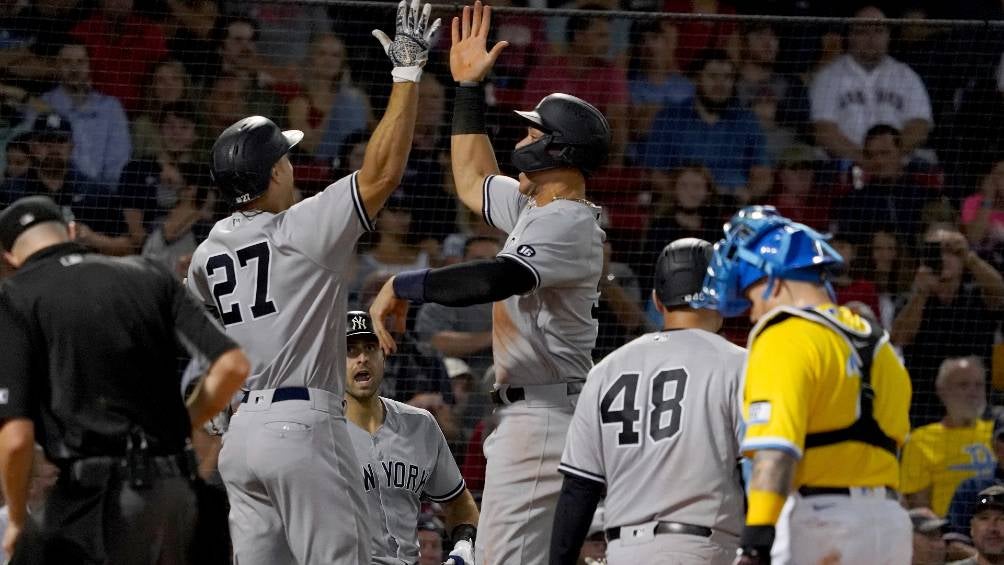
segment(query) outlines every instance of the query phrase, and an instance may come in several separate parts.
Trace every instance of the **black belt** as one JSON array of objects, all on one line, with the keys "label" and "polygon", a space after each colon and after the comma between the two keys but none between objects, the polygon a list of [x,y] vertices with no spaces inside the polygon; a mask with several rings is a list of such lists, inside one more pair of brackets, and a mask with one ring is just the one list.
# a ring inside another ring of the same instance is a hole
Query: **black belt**
[{"label": "black belt", "polygon": [[887,487],[813,487],[803,486],[798,489],[799,494],[804,497],[831,495],[844,496],[851,496],[851,488],[884,488],[886,498],[893,500],[898,500],[899,496],[895,489]]},{"label": "black belt", "polygon": [[[501,406],[526,400],[526,389],[523,387],[502,387],[504,388],[494,389],[490,392],[490,398],[493,404],[497,406]],[[567,384],[567,394],[572,395],[580,394],[583,386],[583,382],[571,382]]]},{"label": "black belt", "polygon": [[[271,401],[272,403],[290,400],[310,400],[310,396],[308,388],[302,387],[284,387],[274,389]],[[250,391],[244,390],[241,401],[243,403],[247,403],[250,395]]]},{"label": "black belt", "polygon": [[[659,522],[655,528],[654,534],[678,534],[693,535],[703,537],[710,537],[713,531],[707,527],[675,522]],[[605,531],[606,537],[608,541],[614,541],[621,537],[621,528],[612,528]]]}]

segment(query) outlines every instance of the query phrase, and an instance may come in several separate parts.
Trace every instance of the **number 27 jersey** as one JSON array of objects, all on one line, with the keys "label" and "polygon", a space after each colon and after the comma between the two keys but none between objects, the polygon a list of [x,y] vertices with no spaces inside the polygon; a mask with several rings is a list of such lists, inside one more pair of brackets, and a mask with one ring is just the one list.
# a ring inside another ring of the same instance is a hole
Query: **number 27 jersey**
[{"label": "number 27 jersey", "polygon": [[656,520],[683,522],[738,535],[742,528],[743,498],[737,467],[741,421],[741,395],[745,350],[708,331],[689,329],[645,334],[610,354],[592,370],[577,403],[559,471],[606,485],[605,528],[620,527]]},{"label": "number 27 jersey", "polygon": [[350,265],[359,235],[373,228],[362,203],[356,178],[356,172],[337,181],[315,196],[308,198],[277,214],[262,212],[245,214],[237,212],[217,223],[193,255],[187,281],[188,288],[206,304],[216,309],[227,332],[245,350],[252,364],[252,372],[245,386],[251,390],[293,386],[320,388],[339,395],[343,394],[345,374],[345,318]]}]

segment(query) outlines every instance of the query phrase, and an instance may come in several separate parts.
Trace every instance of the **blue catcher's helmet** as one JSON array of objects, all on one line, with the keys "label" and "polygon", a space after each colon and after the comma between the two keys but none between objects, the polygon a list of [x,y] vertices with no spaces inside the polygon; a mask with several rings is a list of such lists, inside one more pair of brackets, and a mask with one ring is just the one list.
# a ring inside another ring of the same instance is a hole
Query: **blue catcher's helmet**
[{"label": "blue catcher's helmet", "polygon": [[842,266],[845,260],[826,242],[827,237],[804,225],[792,221],[782,216],[771,206],[750,206],[736,213],[724,227],[725,238],[716,243],[704,282],[704,300],[692,301],[690,306],[716,309],[726,318],[743,314],[752,305],[743,292],[761,279],[768,278],[767,293],[778,278],[823,283],[832,294],[827,275]]}]

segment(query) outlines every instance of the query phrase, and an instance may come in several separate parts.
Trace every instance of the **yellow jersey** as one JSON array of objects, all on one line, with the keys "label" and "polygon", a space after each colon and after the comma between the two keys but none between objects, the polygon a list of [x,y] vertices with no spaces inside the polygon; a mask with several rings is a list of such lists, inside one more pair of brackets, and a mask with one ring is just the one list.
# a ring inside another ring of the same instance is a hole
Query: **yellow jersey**
[{"label": "yellow jersey", "polygon": [[902,452],[901,469],[901,490],[907,495],[931,488],[931,509],[940,516],[945,516],[956,488],[964,480],[979,475],[992,475],[996,464],[991,442],[993,422],[988,420],[978,420],[973,426],[949,428],[939,422],[923,426],[912,431]]},{"label": "yellow jersey", "polygon": [[[843,429],[857,421],[861,386],[861,361],[848,337],[822,322],[810,318],[814,313],[828,318],[830,322],[857,336],[867,336],[871,330],[870,324],[846,308],[823,304],[809,311],[782,306],[766,314],[751,331],[744,389],[745,436],[741,448],[747,456],[760,449],[784,450],[799,459],[793,486],[842,487],[899,486],[899,467],[896,455],[880,447],[857,441],[847,441],[805,449],[806,434]],[[884,335],[875,348],[871,373],[871,384],[874,391],[873,416],[882,432],[902,447],[909,430],[909,411],[911,388],[908,373]]]}]

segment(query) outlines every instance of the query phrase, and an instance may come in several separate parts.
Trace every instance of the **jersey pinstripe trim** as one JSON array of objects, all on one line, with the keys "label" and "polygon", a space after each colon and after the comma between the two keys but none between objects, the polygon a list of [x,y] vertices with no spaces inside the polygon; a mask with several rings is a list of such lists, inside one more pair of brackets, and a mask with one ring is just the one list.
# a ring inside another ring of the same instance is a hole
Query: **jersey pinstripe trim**
[{"label": "jersey pinstripe trim", "polygon": [[484,180],[482,189],[483,193],[483,199],[482,214],[483,218],[488,225],[492,227],[497,227],[491,219],[489,188],[491,179],[496,175],[487,175]]},{"label": "jersey pinstripe trim", "polygon": [[740,452],[770,449],[782,451],[790,454],[797,459],[801,459],[803,455],[803,451],[793,443],[782,437],[759,437],[744,439],[740,447]]},{"label": "jersey pinstripe trim", "polygon": [[559,464],[558,470],[563,473],[572,475],[595,482],[606,484],[606,479],[602,476],[570,465],[563,462]]},{"label": "jersey pinstripe trim", "polygon": [[371,232],[375,230],[375,228],[367,214],[359,191],[358,180],[357,182],[358,171],[355,171],[350,178],[351,188],[350,188],[355,210],[366,232]]},{"label": "jersey pinstripe trim", "polygon": [[434,496],[427,493],[426,497],[433,502],[442,503],[448,502],[458,497],[466,488],[465,482],[462,478],[459,484],[445,495],[441,496]]},{"label": "jersey pinstripe trim", "polygon": [[539,274],[535,268],[528,262],[519,256],[511,253],[499,253],[496,257],[504,257],[515,261],[530,270],[535,280],[534,286],[530,291],[537,289],[541,283],[541,279]]}]

